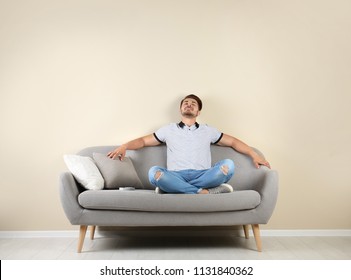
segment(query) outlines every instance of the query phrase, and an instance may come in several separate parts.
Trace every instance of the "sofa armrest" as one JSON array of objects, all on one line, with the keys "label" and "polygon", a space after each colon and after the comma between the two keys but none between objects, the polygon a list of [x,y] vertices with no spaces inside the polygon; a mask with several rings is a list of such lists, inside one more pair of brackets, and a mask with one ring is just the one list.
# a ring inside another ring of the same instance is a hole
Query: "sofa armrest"
[{"label": "sofa armrest", "polygon": [[257,213],[264,222],[262,223],[267,223],[272,215],[273,212],[276,205],[277,200],[278,196],[278,184],[279,182],[278,173],[276,170],[272,170],[266,167],[259,167],[266,169],[265,175],[262,184],[258,185],[256,189],[261,195],[261,201],[260,205],[256,209]]},{"label": "sofa armrest", "polygon": [[59,184],[59,188],[61,203],[63,207],[65,214],[73,226],[79,224],[79,219],[84,209],[78,204],[79,187],[76,182],[73,176],[70,172],[65,172],[60,174]]}]

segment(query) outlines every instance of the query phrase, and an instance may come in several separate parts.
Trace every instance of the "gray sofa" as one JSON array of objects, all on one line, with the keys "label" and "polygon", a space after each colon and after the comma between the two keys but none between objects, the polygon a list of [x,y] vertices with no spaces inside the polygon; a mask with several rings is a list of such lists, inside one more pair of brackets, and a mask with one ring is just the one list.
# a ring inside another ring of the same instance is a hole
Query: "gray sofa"
[{"label": "gray sofa", "polygon": [[[268,223],[276,204],[278,192],[278,175],[276,171],[263,167],[256,169],[250,158],[233,150],[229,147],[211,146],[212,159],[213,163],[226,158],[234,159],[235,167],[235,174],[229,182],[234,188],[234,193],[211,195],[183,194],[156,194],[148,179],[148,170],[153,165],[166,166],[166,146],[162,146],[148,147],[134,151],[127,151],[127,155],[131,160],[143,185],[143,189],[129,190],[84,190],[70,172],[63,172],[60,177],[60,197],[65,214],[72,225],[80,225],[80,231],[78,245],[78,252],[82,251],[83,244],[88,226],[91,226],[91,238],[93,239],[96,226],[141,227],[145,227],[200,226],[233,226],[238,225],[243,226],[245,237],[249,238],[249,226],[252,226],[258,252],[262,250],[259,225]],[[106,154],[117,147],[111,146],[100,146],[85,148],[77,154],[92,157],[94,152]]]}]

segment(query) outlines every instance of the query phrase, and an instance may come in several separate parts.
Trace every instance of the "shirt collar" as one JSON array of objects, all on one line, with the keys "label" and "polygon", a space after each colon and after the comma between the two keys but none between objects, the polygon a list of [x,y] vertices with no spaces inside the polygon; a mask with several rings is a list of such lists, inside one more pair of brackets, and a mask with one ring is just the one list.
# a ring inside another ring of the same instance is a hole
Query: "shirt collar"
[{"label": "shirt collar", "polygon": [[[182,121],[178,123],[178,125],[180,128],[184,128],[186,126]],[[196,121],[195,123],[194,126],[195,124],[195,129],[199,128],[199,125]]]}]

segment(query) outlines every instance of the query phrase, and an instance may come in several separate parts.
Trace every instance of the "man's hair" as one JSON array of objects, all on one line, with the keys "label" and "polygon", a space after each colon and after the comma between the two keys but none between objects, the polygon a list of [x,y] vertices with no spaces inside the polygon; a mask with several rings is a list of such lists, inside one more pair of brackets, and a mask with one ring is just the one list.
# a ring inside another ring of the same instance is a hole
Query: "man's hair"
[{"label": "man's hair", "polygon": [[180,107],[181,107],[185,99],[190,98],[196,100],[197,103],[199,108],[199,111],[201,111],[202,107],[202,103],[201,99],[197,96],[193,94],[190,94],[188,95],[182,99],[181,104],[180,102]]}]

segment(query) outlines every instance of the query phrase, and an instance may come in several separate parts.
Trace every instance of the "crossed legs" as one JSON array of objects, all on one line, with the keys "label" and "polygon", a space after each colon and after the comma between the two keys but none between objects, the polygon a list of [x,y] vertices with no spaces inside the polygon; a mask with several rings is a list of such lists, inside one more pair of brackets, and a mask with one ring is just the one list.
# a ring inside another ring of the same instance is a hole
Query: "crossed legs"
[{"label": "crossed legs", "polygon": [[216,163],[212,168],[204,170],[192,170],[170,171],[163,167],[157,166],[150,168],[149,173],[149,179],[152,184],[157,187],[168,193],[187,193],[191,194],[200,193],[206,193],[206,189],[216,187],[223,183],[228,182],[234,173],[234,165],[233,161],[229,159],[225,159]]}]

